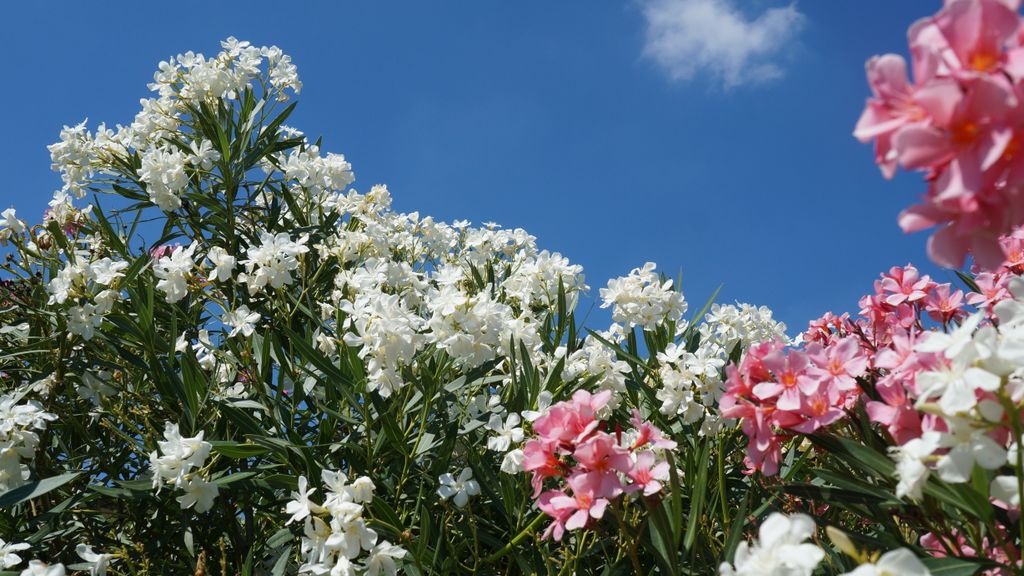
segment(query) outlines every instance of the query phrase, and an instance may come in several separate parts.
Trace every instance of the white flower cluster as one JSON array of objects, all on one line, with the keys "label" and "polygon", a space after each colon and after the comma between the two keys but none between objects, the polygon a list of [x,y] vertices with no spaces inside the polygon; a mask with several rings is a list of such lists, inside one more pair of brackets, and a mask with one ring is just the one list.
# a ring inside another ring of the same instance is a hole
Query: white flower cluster
[{"label": "white flower cluster", "polygon": [[308,252],[308,235],[301,235],[296,241],[287,233],[272,234],[265,232],[260,235],[260,244],[249,248],[247,252],[247,259],[241,262],[247,270],[236,278],[238,282],[247,284],[250,295],[255,294],[267,286],[277,289],[290,284],[293,279],[291,273],[300,266],[300,256]]},{"label": "white flower cluster", "polygon": [[153,478],[153,486],[159,492],[165,484],[173,484],[176,488],[180,488],[184,493],[176,498],[183,510],[194,506],[197,512],[204,512],[210,510],[219,491],[217,484],[209,481],[202,476],[202,469],[212,448],[211,444],[203,440],[204,432],[200,431],[195,437],[187,438],[181,436],[178,425],[169,422],[165,424],[164,441],[158,441],[159,452],[154,450],[150,455],[151,467]]},{"label": "white flower cluster", "polygon": [[311,191],[317,193],[327,190],[343,190],[355,180],[351,164],[345,160],[344,155],[329,153],[325,156],[320,156],[320,148],[311,145],[291,152],[282,164],[281,168],[287,180],[295,181],[298,185]]},{"label": "white flower cluster", "polygon": [[[975,465],[987,470],[998,470],[1008,463],[1017,469],[1017,445],[999,441],[998,428],[1005,423],[1003,401],[1018,406],[1024,398],[1024,279],[1015,277],[1009,285],[1013,297],[997,304],[994,309],[998,325],[985,324],[983,311],[971,316],[950,333],[933,332],[916,346],[917,352],[938,354],[942,362],[939,368],[918,373],[916,383],[919,393],[914,407],[940,418],[942,425],[929,427],[921,436],[893,449],[899,480],[896,496],[920,499],[925,483],[933,471],[949,484],[970,482]],[[1018,482],[1015,476],[996,476],[991,485],[991,493],[1001,500],[1019,506]]]},{"label": "white flower cluster", "polygon": [[647,262],[643,267],[632,270],[628,276],[609,280],[607,288],[600,289],[602,308],[612,307],[612,316],[614,321],[630,329],[638,326],[646,330],[652,330],[660,323],[667,321],[679,321],[688,308],[682,293],[673,289],[673,280],[661,281],[660,277],[655,271],[656,267],[655,263]]},{"label": "white flower cluster", "polygon": [[142,154],[139,175],[140,180],[146,184],[146,189],[152,202],[165,212],[170,212],[177,209],[181,206],[181,194],[188,184],[189,180],[185,170],[187,158],[180,150],[169,146],[149,148]]},{"label": "white flower cluster", "polygon": [[170,249],[170,254],[163,255],[156,259],[153,265],[154,274],[159,280],[155,288],[164,292],[167,303],[175,303],[183,299],[188,293],[188,281],[192,276],[195,265],[193,258],[198,245],[193,242],[189,247],[177,246]]},{"label": "white flower cluster", "polygon": [[69,262],[47,283],[46,290],[50,294],[49,303],[63,304],[70,298],[82,301],[67,308],[66,317],[69,331],[88,341],[95,335],[95,331],[102,323],[104,315],[110,312],[115,304],[120,298],[120,293],[117,287],[117,279],[124,276],[123,272],[128,266],[127,262],[104,257],[89,261],[90,251],[78,251],[73,262]]},{"label": "white flower cluster", "polygon": [[23,485],[29,477],[29,469],[22,461],[33,459],[40,439],[37,432],[46,429],[47,423],[56,420],[56,415],[46,412],[37,401],[20,402],[20,395],[8,394],[0,397],[0,490],[5,491]]},{"label": "white flower cluster", "polygon": [[[285,512],[291,515],[287,523],[305,520],[301,549],[304,561],[298,572],[336,576],[377,575],[394,576],[406,553],[404,549],[385,540],[379,541],[378,533],[369,527],[363,517],[365,504],[370,504],[375,487],[371,479],[363,475],[350,483],[343,472],[324,470],[321,475],[326,494],[322,505],[309,500],[317,488],[308,488],[308,480],[303,476],[298,477],[298,490],[292,493],[292,500],[286,504]],[[357,562],[364,551],[366,555],[361,563]]]},{"label": "white flower cluster", "polygon": [[715,303],[711,307],[699,329],[702,345],[713,345],[720,353],[731,354],[737,345],[742,351],[757,343],[773,341],[789,342],[785,324],[774,319],[772,310],[764,305],[759,307],[745,303],[738,303],[734,305],[723,305]]},{"label": "white flower cluster", "polygon": [[[187,165],[208,171],[220,156],[208,141],[195,141],[188,135],[177,132],[190,107],[220,99],[233,99],[251,86],[265,64],[270,84],[268,91],[279,100],[286,100],[288,90],[298,94],[302,86],[290,57],[276,47],[255,47],[230,37],[221,44],[223,50],[212,59],[190,51],[160,63],[149,88],[160,97],[141,100],[142,109],[129,126],[118,126],[116,131],[99,126],[95,134],[88,133],[84,122],[72,127],[65,126],[60,135],[60,141],[49,146],[53,170],[60,172],[64,185],[59,194],[71,193],[80,198],[84,196],[88,182],[95,173],[110,173],[110,157],[124,156],[129,149],[137,150],[141,157],[140,180],[145,183],[151,200],[164,211],[176,210],[181,204],[180,194],[188,184]],[[191,155],[168,142],[173,135],[190,146]],[[332,176],[342,172],[339,162],[329,159]]]}]

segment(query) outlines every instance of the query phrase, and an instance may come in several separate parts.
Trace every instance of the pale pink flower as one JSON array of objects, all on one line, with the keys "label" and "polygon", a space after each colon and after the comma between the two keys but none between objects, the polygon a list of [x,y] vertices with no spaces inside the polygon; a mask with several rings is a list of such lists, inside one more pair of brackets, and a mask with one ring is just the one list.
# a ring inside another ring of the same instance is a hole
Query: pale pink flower
[{"label": "pale pink flower", "polygon": [[654,453],[650,451],[642,451],[637,454],[635,463],[628,473],[629,478],[634,482],[627,491],[633,491],[642,489],[645,496],[649,496],[658,492],[662,489],[662,482],[668,481],[670,474],[668,461],[658,461]]},{"label": "pale pink flower", "polygon": [[601,475],[597,474],[586,473],[573,475],[567,480],[573,496],[554,496],[549,500],[553,506],[560,509],[569,508],[575,510],[565,523],[565,529],[572,530],[585,527],[591,518],[598,520],[602,518],[609,503],[605,496],[605,482]]}]

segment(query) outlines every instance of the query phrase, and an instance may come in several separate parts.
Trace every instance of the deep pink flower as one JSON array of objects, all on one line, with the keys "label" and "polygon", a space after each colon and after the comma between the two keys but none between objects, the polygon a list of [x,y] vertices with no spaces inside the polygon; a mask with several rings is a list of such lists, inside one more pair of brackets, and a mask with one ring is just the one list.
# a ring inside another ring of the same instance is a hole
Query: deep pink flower
[{"label": "deep pink flower", "polygon": [[800,414],[805,418],[802,422],[788,428],[806,434],[810,434],[841,419],[846,414],[835,403],[838,398],[832,398],[824,390],[811,395],[806,395],[801,398]]},{"label": "deep pink flower", "polygon": [[154,260],[158,260],[161,258],[171,256],[177,248],[181,247],[181,245],[176,243],[172,244],[159,245],[152,248],[149,253],[151,258]]}]

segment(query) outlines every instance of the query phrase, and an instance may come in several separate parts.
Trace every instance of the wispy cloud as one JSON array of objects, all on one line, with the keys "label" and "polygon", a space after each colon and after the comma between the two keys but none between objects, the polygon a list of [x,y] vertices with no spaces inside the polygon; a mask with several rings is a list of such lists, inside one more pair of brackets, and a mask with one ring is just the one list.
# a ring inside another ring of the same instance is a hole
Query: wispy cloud
[{"label": "wispy cloud", "polygon": [[793,4],[768,9],[757,15],[748,15],[741,11],[733,0],[639,0],[647,25],[644,55],[652,59],[674,80],[690,80],[698,74],[708,73],[725,88],[761,83],[781,77],[784,72],[777,60],[785,47],[795,40],[805,23],[805,17]]}]

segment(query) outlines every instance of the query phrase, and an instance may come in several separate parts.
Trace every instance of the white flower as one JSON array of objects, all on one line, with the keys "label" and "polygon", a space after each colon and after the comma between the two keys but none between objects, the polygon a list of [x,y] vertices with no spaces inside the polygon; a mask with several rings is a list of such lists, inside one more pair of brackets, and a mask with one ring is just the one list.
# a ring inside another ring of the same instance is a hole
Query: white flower
[{"label": "white flower", "polygon": [[929,332],[927,338],[923,338],[915,347],[916,351],[927,352],[942,352],[945,357],[951,360],[959,359],[963,362],[969,362],[977,358],[977,351],[973,344],[974,332],[984,318],[984,312],[977,312],[963,321],[956,329],[949,333],[935,332]]},{"label": "white flower", "polygon": [[157,442],[161,456],[155,451],[150,456],[153,473],[153,486],[159,490],[163,480],[171,481],[177,486],[184,485],[186,474],[194,468],[198,469],[202,467],[212,448],[211,444],[203,440],[204,432],[200,431],[195,437],[185,438],[180,435],[178,425],[169,422],[165,424],[164,441]]},{"label": "white flower", "polygon": [[141,160],[141,166],[139,172],[139,178],[146,184],[146,188],[152,202],[165,212],[171,212],[181,206],[180,194],[188,184],[188,177],[185,171],[186,158],[181,151],[175,148],[168,147],[164,148],[152,148],[142,153]]},{"label": "white flower", "polygon": [[159,280],[156,287],[165,293],[167,303],[173,303],[178,302],[186,296],[188,292],[187,281],[191,276],[194,265],[192,257],[197,247],[197,243],[193,243],[187,249],[180,246],[174,248],[172,253],[168,256],[163,256],[156,261],[153,266],[154,273]]},{"label": "white flower", "polygon": [[14,208],[9,208],[0,212],[0,241],[8,239],[12,234],[21,234],[25,232],[26,228],[23,222],[16,217],[16,212]]},{"label": "white flower", "polygon": [[246,273],[239,276],[237,281],[247,283],[251,295],[268,285],[275,289],[290,284],[293,280],[290,272],[300,267],[299,256],[308,252],[308,235],[304,235],[293,241],[288,233],[271,234],[263,231],[260,238],[260,245],[248,248],[247,253],[248,259],[241,262],[246,268]]},{"label": "white flower", "polygon": [[232,256],[222,247],[215,246],[210,249],[207,257],[214,267],[209,276],[207,281],[227,281],[231,279],[231,275],[236,263],[236,259]]},{"label": "white flower", "polygon": [[524,436],[523,429],[519,427],[520,417],[517,413],[509,414],[503,425],[501,418],[498,414],[492,414],[486,427],[496,434],[487,438],[487,447],[491,450],[501,452],[507,451],[512,443],[518,443],[522,441]]},{"label": "white flower", "polygon": [[472,472],[471,468],[465,467],[456,479],[451,473],[445,473],[439,477],[440,486],[437,491],[438,495],[443,499],[446,500],[454,496],[453,500],[456,506],[460,508],[465,507],[469,500],[470,496],[474,496],[480,494],[480,488],[478,483],[472,479]]},{"label": "white flower", "polygon": [[124,261],[117,261],[111,260],[108,256],[89,263],[89,274],[96,283],[106,286],[110,286],[116,278],[123,277],[123,271],[128,267],[128,263]]},{"label": "white flower", "polygon": [[16,552],[29,549],[30,545],[26,543],[8,543],[0,538],[0,566],[6,569],[17,565],[22,562],[21,558]]},{"label": "white flower", "polygon": [[602,301],[602,308],[613,307],[613,321],[626,324],[628,329],[638,325],[646,330],[653,330],[658,323],[665,321],[679,321],[686,310],[687,305],[681,293],[672,289],[673,282],[669,280],[663,283],[655,272],[656,267],[655,263],[648,262],[643,267],[632,270],[628,276],[610,280],[607,287],[600,290]]},{"label": "white flower", "polygon": [[924,564],[906,548],[901,548],[884,553],[876,562],[860,565],[854,570],[842,576],[931,576],[930,572]]},{"label": "white flower", "polygon": [[805,541],[813,535],[815,528],[813,520],[808,516],[801,514],[796,514],[789,517],[778,513],[772,513],[759,528],[759,540],[752,543],[740,542],[735,554],[734,566],[724,562],[720,567],[720,574],[724,576],[810,576],[824,556],[824,552],[814,544]]},{"label": "white flower", "polygon": [[366,572],[366,576],[396,576],[398,567],[395,560],[404,558],[406,554],[406,550],[387,541],[382,541],[372,549],[365,565]]},{"label": "white flower", "polygon": [[936,470],[942,479],[951,483],[964,483],[970,480],[975,464],[987,470],[996,470],[1007,461],[1007,451],[988,435],[984,429],[975,428],[970,421],[960,418],[947,418],[946,421],[950,428],[950,432],[941,434],[940,448],[949,448],[948,452],[940,457],[936,465]]},{"label": "white flower", "polygon": [[949,366],[938,370],[922,372],[917,375],[917,383],[921,391],[915,406],[919,407],[938,397],[937,403],[944,415],[952,416],[966,413],[977,405],[976,390],[991,391],[998,390],[1002,378],[978,367],[968,366],[957,360],[952,362]]},{"label": "white flower", "polygon": [[83,544],[78,544],[76,551],[80,558],[90,565],[89,570],[91,576],[105,576],[107,567],[111,562],[113,558],[112,554],[98,553],[94,552],[93,547]]},{"label": "white flower", "polygon": [[375,487],[373,482],[369,477],[363,476],[358,478],[346,487],[346,493],[351,497],[352,501],[360,504],[367,503],[371,503]]},{"label": "white flower", "polygon": [[190,149],[192,153],[188,158],[188,162],[194,167],[209,171],[215,162],[220,160],[221,156],[219,152],[214,149],[212,143],[204,138],[198,146],[196,141],[190,142]]},{"label": "white flower", "polygon": [[195,506],[195,511],[200,513],[205,512],[211,509],[219,491],[217,484],[197,478],[191,478],[181,487],[186,493],[176,498],[182,509],[186,509]]},{"label": "white flower", "polygon": [[913,500],[920,500],[922,496],[922,491],[932,470],[926,464],[927,459],[940,447],[941,433],[930,431],[925,433],[919,438],[913,439],[898,447],[889,448],[891,455],[896,462],[896,472],[899,479],[896,491],[897,498],[908,496]]},{"label": "white flower", "polygon": [[243,305],[232,311],[225,313],[222,317],[222,322],[232,329],[228,337],[233,337],[240,333],[247,337],[252,335],[255,328],[254,324],[260,320],[261,316],[258,312],[251,312],[247,306]]},{"label": "white flower", "polygon": [[539,393],[538,398],[536,411],[530,410],[522,411],[521,414],[523,419],[529,422],[532,422],[536,420],[546,413],[551,404],[553,396],[550,391],[544,390]]},{"label": "white flower", "polygon": [[315,488],[308,489],[308,481],[305,476],[298,477],[298,489],[291,494],[293,500],[286,504],[285,512],[291,515],[286,524],[306,518],[312,513],[318,513],[322,511],[322,507],[310,501],[309,496],[315,492]]},{"label": "white flower", "polygon": [[59,563],[50,565],[38,560],[30,560],[28,568],[22,571],[20,576],[66,576],[65,567]]},{"label": "white flower", "polygon": [[1017,476],[1009,476],[1003,475],[994,477],[990,485],[990,496],[995,499],[1004,502],[1011,508],[1020,508],[1020,496],[1018,480]]},{"label": "white flower", "polygon": [[524,452],[520,449],[516,449],[508,452],[505,455],[500,466],[501,471],[510,474],[517,474],[523,471]]},{"label": "white flower", "polygon": [[74,306],[68,309],[68,330],[73,334],[79,335],[86,341],[90,340],[95,334],[95,330],[102,324],[103,316],[97,313],[97,308],[92,304],[86,304],[81,306]]},{"label": "white flower", "polygon": [[110,312],[113,308],[114,304],[118,301],[120,296],[118,292],[114,290],[108,289],[97,293],[94,299],[96,303],[94,312],[100,315],[104,315]]}]

